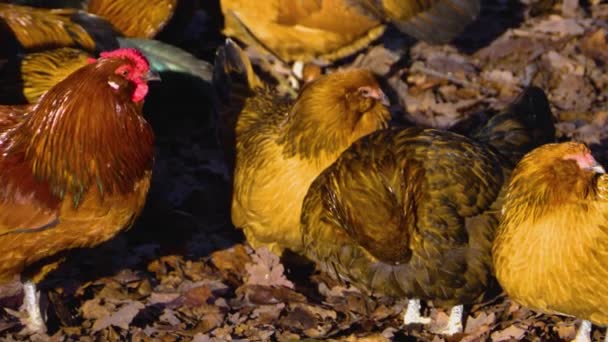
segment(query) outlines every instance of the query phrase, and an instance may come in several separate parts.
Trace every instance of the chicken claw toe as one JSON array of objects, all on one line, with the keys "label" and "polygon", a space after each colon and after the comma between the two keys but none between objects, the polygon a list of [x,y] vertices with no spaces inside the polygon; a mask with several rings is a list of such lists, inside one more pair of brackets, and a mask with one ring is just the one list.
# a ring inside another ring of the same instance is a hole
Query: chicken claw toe
[{"label": "chicken claw toe", "polygon": [[415,324],[429,324],[432,320],[428,317],[422,317],[420,314],[420,309],[421,307],[419,299],[412,299],[408,301],[408,305],[406,311],[404,315],[404,325]]},{"label": "chicken claw toe", "polygon": [[590,336],[591,328],[592,326],[590,321],[584,320],[583,320],[574,339],[572,342],[591,342]]},{"label": "chicken claw toe", "polygon": [[462,318],[463,310],[463,305],[457,305],[452,308],[449,316],[448,323],[446,327],[440,331],[441,334],[446,335],[452,335],[463,332]]}]

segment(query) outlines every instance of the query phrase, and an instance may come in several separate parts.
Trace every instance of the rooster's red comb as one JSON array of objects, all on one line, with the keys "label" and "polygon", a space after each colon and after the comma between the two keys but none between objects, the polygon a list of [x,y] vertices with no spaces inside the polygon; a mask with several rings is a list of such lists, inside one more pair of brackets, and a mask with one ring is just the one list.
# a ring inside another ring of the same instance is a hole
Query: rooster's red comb
[{"label": "rooster's red comb", "polygon": [[139,50],[132,48],[122,48],[111,51],[105,52],[100,53],[100,58],[119,58],[123,57],[129,59],[135,63],[137,69],[144,70],[149,69],[149,63],[147,59]]}]

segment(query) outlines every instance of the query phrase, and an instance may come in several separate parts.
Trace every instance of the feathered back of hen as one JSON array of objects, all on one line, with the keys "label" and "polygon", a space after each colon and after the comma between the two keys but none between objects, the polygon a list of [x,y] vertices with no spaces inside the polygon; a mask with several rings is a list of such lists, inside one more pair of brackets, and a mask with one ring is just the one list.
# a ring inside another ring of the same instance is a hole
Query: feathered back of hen
[{"label": "feathered back of hen", "polygon": [[508,158],[514,165],[528,152],[536,147],[555,141],[555,132],[554,119],[546,96],[542,89],[533,86],[524,90],[517,99],[502,112],[494,116],[481,128],[472,134],[473,138],[478,141],[486,143],[493,147],[502,155]]}]

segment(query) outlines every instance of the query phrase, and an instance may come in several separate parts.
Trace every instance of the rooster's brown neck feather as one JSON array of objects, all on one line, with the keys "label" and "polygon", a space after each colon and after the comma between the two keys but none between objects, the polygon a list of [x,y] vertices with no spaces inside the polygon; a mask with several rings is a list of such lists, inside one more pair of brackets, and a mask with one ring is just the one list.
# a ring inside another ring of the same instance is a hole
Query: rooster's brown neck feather
[{"label": "rooster's brown neck feather", "polygon": [[[141,115],[141,104],[135,104],[130,100],[134,85],[125,79],[113,74],[117,66],[124,64],[124,60],[108,59],[84,67],[71,75],[46,93],[34,107],[30,117],[11,131],[14,144],[8,148],[23,154],[25,163],[29,165],[35,177],[39,180],[48,182],[54,195],[62,197],[67,193],[72,194],[76,206],[87,187],[98,186],[101,193],[125,192],[132,191],[134,185],[152,165],[153,157],[153,131]],[[111,87],[109,83],[118,84],[118,90]]]}]

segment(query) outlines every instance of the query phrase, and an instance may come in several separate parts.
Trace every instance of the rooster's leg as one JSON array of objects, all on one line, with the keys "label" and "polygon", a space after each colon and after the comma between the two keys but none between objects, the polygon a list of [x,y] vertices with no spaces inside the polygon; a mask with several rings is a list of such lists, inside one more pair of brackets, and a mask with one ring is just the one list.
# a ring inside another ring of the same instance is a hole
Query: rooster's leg
[{"label": "rooster's leg", "polygon": [[442,328],[441,334],[448,335],[453,335],[457,333],[461,333],[463,330],[462,319],[463,309],[463,305],[458,305],[453,307],[452,307],[448,321],[447,325],[443,330]]},{"label": "rooster's leg", "polygon": [[421,317],[420,312],[421,307],[419,299],[411,299],[408,301],[408,305],[404,317],[404,325],[415,324],[413,323],[424,324],[429,324],[432,320],[428,317]]},{"label": "rooster's leg", "polygon": [[572,342],[591,342],[590,336],[591,328],[592,326],[590,321],[584,320],[583,319],[580,326],[575,338]]},{"label": "rooster's leg", "polygon": [[28,329],[34,332],[42,333],[46,332],[46,328],[43,317],[41,313],[39,300],[41,295],[36,290],[36,286],[31,280],[27,280],[24,284],[24,300],[23,305],[28,315],[26,323]]}]

